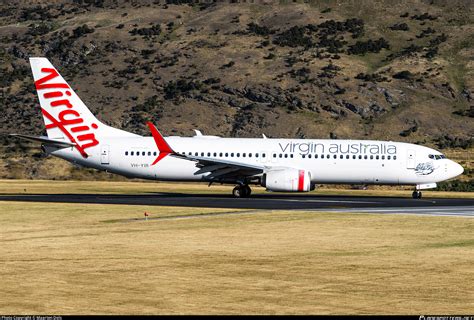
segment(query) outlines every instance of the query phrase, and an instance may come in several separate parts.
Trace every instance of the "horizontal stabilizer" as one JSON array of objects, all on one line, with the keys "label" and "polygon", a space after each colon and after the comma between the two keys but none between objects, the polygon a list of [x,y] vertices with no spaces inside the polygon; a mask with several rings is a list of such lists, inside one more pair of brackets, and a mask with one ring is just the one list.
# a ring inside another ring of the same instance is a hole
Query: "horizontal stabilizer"
[{"label": "horizontal stabilizer", "polygon": [[38,137],[20,134],[10,134],[10,136],[12,136],[32,141],[40,142],[46,145],[51,146],[58,147],[62,147],[66,148],[67,147],[71,147],[75,146],[75,144],[67,141],[50,139],[50,138],[43,136]]}]

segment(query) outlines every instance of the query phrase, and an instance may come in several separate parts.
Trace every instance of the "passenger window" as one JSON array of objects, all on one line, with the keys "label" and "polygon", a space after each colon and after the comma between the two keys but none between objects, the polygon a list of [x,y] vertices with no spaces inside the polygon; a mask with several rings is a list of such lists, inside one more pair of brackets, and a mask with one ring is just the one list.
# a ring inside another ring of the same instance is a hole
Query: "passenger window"
[{"label": "passenger window", "polygon": [[318,159],[318,155],[316,153],[314,157],[316,159]]},{"label": "passenger window", "polygon": [[133,156],[134,155],[134,151],[131,151],[130,155]]},{"label": "passenger window", "polygon": [[246,153],[244,153],[243,152],[242,157],[246,157]]},{"label": "passenger window", "polygon": [[142,156],[145,156],[146,152],[144,150],[142,153]]},{"label": "passenger window", "polygon": [[151,156],[151,152],[149,150],[148,155],[149,156]]},{"label": "passenger window", "polygon": [[393,160],[397,160],[395,159],[397,158],[394,154],[393,159]]},{"label": "passenger window", "polygon": [[379,155],[377,155],[376,158],[376,160],[379,160]]},{"label": "passenger window", "polygon": [[276,154],[274,152],[273,157],[274,158],[276,158]]},{"label": "passenger window", "polygon": [[382,160],[385,160],[385,156],[383,155],[381,156]]},{"label": "passenger window", "polygon": [[367,154],[366,156],[365,154],[364,159],[367,160],[368,158]]},{"label": "passenger window", "polygon": [[225,153],[225,157],[228,157],[228,153]]},{"label": "passenger window", "polygon": [[240,153],[237,153],[236,156],[239,157],[240,157]]},{"label": "passenger window", "polygon": [[362,155],[359,155],[358,158],[360,161],[362,159]]},{"label": "passenger window", "polygon": [[231,157],[234,157],[234,153],[231,153]]},{"label": "passenger window", "polygon": [[372,156],[374,155],[370,155],[370,160],[373,160],[374,157]]},{"label": "passenger window", "polygon": [[346,159],[349,159],[351,157],[348,155],[346,155]]},{"label": "passenger window", "polygon": [[282,158],[282,154],[279,154],[279,158]]},{"label": "passenger window", "polygon": [[263,152],[262,157],[265,157],[267,155],[264,153]]},{"label": "passenger window", "polygon": [[139,156],[140,156],[140,152],[137,152],[136,155]]},{"label": "passenger window", "polygon": [[312,158],[312,155],[310,154],[309,153],[308,158]]},{"label": "passenger window", "polygon": [[219,157],[222,157],[223,155],[223,153],[219,153]]},{"label": "passenger window", "polygon": [[252,157],[252,153],[249,153],[249,157]]},{"label": "passenger window", "polygon": [[340,155],[340,159],[343,159],[345,157],[342,155]]},{"label": "passenger window", "polygon": [[128,151],[125,151],[125,156],[128,156]]},{"label": "passenger window", "polygon": [[337,155],[333,155],[333,158],[336,159],[337,159]]},{"label": "passenger window", "polygon": [[293,158],[293,154],[290,154],[290,158]]},{"label": "passenger window", "polygon": [[288,155],[286,154],[283,156],[286,158],[288,158]]},{"label": "passenger window", "polygon": [[258,158],[259,156],[259,154],[257,153],[255,153],[255,157]]},{"label": "passenger window", "polygon": [[329,153],[326,157],[328,160],[330,157]]},{"label": "passenger window", "polygon": [[387,157],[387,160],[391,160],[391,156],[389,154]]},{"label": "passenger window", "polygon": [[352,158],[355,159],[356,159],[356,155],[353,155]]},{"label": "passenger window", "polygon": [[305,159],[305,155],[303,153],[302,158]]},{"label": "passenger window", "polygon": [[429,157],[430,159],[434,159],[434,155],[430,154]]}]

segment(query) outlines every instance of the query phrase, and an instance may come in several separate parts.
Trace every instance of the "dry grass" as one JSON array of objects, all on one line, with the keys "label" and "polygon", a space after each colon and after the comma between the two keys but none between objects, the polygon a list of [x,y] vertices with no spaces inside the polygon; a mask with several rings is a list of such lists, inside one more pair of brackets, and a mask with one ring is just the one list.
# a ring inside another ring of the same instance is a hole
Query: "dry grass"
[{"label": "dry grass", "polygon": [[[0,202],[0,273],[1,285],[0,314],[220,314],[447,314],[468,314],[474,311],[473,234],[474,220],[466,218],[428,217],[389,215],[355,215],[332,213],[230,210],[238,215],[198,216],[205,213],[224,213],[230,209],[183,208],[112,205]],[[143,220],[143,211],[150,212],[152,218],[193,214],[197,217]]]}]

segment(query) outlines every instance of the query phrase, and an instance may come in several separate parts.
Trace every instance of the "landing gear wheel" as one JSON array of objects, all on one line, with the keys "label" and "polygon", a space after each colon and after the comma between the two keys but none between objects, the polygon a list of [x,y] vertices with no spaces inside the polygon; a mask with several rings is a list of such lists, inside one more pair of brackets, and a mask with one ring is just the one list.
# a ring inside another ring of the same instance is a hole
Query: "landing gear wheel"
[{"label": "landing gear wheel", "polygon": [[249,197],[251,194],[251,188],[247,185],[242,186],[242,189],[245,190],[244,195],[245,197]]},{"label": "landing gear wheel", "polygon": [[421,199],[422,197],[422,192],[420,191],[413,191],[412,195],[413,199]]},{"label": "landing gear wheel", "polygon": [[251,189],[248,185],[244,185],[240,186],[241,185],[237,186],[233,189],[232,193],[234,197],[239,198],[249,197],[251,193]]},{"label": "landing gear wheel", "polygon": [[233,189],[232,193],[235,198],[239,198],[242,197],[243,191],[241,187],[242,186],[237,186]]}]

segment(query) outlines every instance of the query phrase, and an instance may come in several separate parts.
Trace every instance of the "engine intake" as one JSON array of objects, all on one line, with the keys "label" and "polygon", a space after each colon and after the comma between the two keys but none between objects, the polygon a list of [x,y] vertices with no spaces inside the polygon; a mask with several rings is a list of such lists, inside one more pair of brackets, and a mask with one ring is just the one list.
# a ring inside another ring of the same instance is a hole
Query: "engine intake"
[{"label": "engine intake", "polygon": [[307,192],[313,189],[311,183],[311,176],[309,171],[303,170],[288,168],[286,169],[276,170],[272,170],[267,172],[263,174],[261,185],[268,190],[272,191],[289,192]]}]

